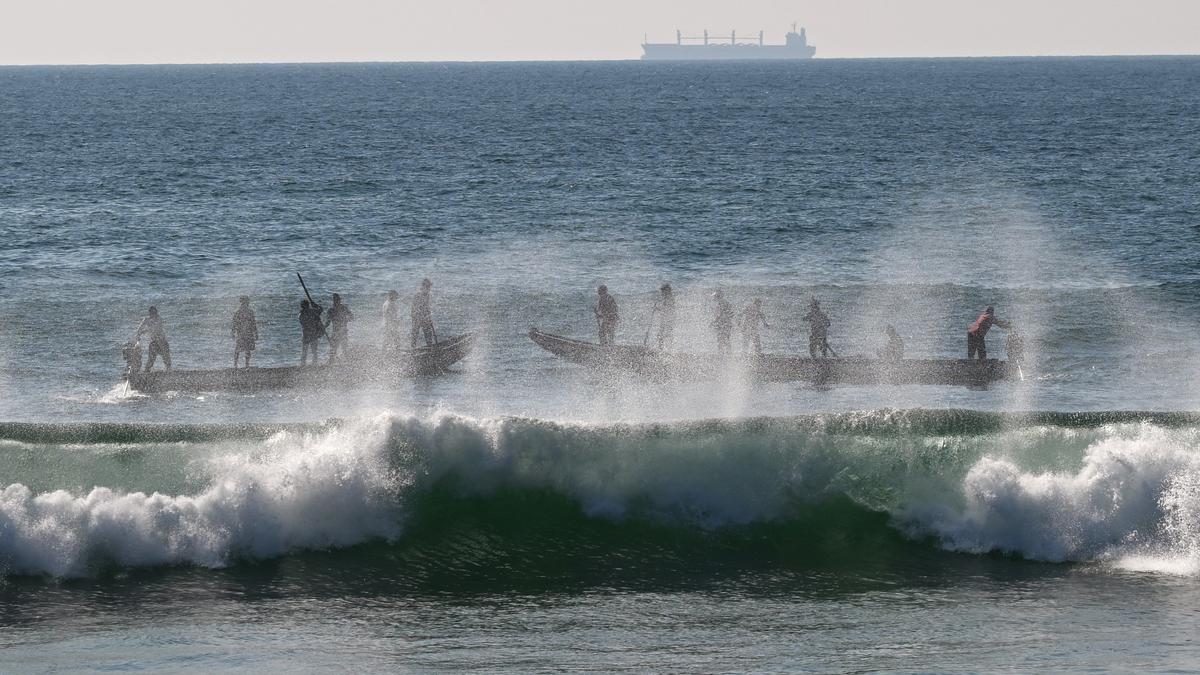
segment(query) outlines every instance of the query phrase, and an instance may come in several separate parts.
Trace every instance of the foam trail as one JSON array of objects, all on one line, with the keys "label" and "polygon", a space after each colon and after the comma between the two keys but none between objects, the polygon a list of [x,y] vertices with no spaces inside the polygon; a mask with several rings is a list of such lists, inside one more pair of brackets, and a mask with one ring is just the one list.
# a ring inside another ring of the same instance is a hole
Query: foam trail
[{"label": "foam trail", "polygon": [[128,400],[146,398],[146,395],[132,389],[127,382],[120,382],[96,399],[96,403],[109,404],[118,404]]}]

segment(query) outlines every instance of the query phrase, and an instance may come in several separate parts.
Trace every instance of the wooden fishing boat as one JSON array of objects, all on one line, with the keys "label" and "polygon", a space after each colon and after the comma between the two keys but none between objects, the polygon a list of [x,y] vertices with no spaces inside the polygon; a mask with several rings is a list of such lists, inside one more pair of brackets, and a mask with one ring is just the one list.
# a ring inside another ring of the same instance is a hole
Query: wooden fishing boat
[{"label": "wooden fishing boat", "polygon": [[623,371],[658,380],[706,380],[742,377],[762,382],[804,381],[819,384],[925,384],[981,387],[991,382],[1018,377],[1019,369],[1007,362],[995,359],[979,361],[964,359],[900,359],[890,360],[856,357],[815,359],[805,356],[735,353],[725,357],[714,354],[691,354],[668,352],[645,346],[629,345],[602,346],[597,344],[530,329],[529,338],[544,349],[566,360],[600,370]]},{"label": "wooden fishing boat", "polygon": [[371,383],[385,385],[399,378],[436,375],[446,372],[448,367],[462,360],[471,352],[476,338],[474,333],[468,333],[425,347],[388,353],[372,347],[360,347],[350,352],[343,360],[331,365],[309,366],[256,367],[235,369],[150,371],[127,372],[125,377],[131,389],[145,393],[176,391],[189,392],[228,390],[246,392],[264,390],[312,387],[347,388]]}]

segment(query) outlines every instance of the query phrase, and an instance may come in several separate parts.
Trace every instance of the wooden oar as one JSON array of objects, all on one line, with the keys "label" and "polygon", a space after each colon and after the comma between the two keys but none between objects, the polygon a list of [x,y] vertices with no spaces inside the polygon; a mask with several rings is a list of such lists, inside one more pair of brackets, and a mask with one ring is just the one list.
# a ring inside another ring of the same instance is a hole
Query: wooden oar
[{"label": "wooden oar", "polygon": [[826,338],[824,346],[827,350],[832,354],[834,358],[840,358],[836,351],[830,346]]},{"label": "wooden oar", "polygon": [[297,271],[296,275],[305,293],[307,298],[311,304],[315,306],[317,304],[312,298],[303,279],[301,275]]},{"label": "wooden oar", "polygon": [[648,340],[653,328],[653,319],[659,308],[658,303],[655,303],[648,321],[648,325],[643,342],[643,347],[648,346]]}]

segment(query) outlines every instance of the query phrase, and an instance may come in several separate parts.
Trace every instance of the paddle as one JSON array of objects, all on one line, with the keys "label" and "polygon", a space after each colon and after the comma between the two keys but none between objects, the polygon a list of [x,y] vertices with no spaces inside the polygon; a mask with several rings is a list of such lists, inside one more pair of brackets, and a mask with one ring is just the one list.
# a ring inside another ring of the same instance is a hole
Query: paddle
[{"label": "paddle", "polygon": [[833,354],[833,358],[839,359],[842,358],[838,356],[838,352],[835,352],[833,347],[829,347],[829,341],[828,336],[826,340],[826,345],[824,345],[829,351],[830,354]]},{"label": "paddle", "polygon": [[450,372],[446,366],[440,362],[440,346],[436,331],[436,327],[431,326],[431,330],[434,340],[433,345],[430,345],[435,356],[438,360],[437,366],[440,373],[445,374]]},{"label": "paddle", "polygon": [[[121,398],[127,397],[130,389],[130,380],[133,375],[137,374],[133,369],[134,364],[130,362],[130,358],[132,350],[137,350],[140,338],[140,334],[136,331],[133,336],[125,343],[121,346],[122,355],[126,362],[126,371],[125,384]],[[126,352],[126,345],[130,348],[131,352]],[[139,362],[139,373],[141,364]]]},{"label": "paddle", "polygon": [[1006,347],[1007,352],[1009,345],[1020,346],[1012,351],[1016,352],[1010,359],[1016,367],[1018,372],[1019,381],[1023,382],[1026,380],[1021,363],[1023,352],[1023,342],[1018,331],[1015,327],[1010,327]]},{"label": "paddle", "polygon": [[655,302],[648,320],[648,325],[643,342],[643,347],[648,346],[648,342],[653,326],[653,319],[659,308],[659,304]]},{"label": "paddle", "polygon": [[312,298],[303,279],[301,275],[297,271],[296,275],[304,291],[306,296],[310,303],[315,306],[316,304]]},{"label": "paddle", "polygon": [[[311,306],[316,307],[319,305],[313,300],[301,275],[297,271],[296,275],[300,283]],[[323,324],[317,323],[320,329],[320,333],[319,337],[327,334]]]}]

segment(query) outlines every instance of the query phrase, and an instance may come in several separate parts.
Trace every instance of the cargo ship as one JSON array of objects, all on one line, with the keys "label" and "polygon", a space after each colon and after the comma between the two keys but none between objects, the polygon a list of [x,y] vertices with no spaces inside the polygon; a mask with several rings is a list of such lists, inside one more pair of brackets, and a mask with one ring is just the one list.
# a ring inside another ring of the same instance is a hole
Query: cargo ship
[{"label": "cargo ship", "polygon": [[676,30],[676,43],[651,43],[647,40],[643,42],[643,60],[777,60],[810,59],[815,55],[816,48],[808,44],[805,28],[801,27],[798,33],[793,23],[792,30],[786,34],[785,45],[765,44],[763,32],[759,31],[756,38],[740,41],[735,30],[728,35],[711,35],[706,29],[701,36],[684,36],[682,31]]}]

